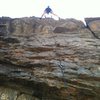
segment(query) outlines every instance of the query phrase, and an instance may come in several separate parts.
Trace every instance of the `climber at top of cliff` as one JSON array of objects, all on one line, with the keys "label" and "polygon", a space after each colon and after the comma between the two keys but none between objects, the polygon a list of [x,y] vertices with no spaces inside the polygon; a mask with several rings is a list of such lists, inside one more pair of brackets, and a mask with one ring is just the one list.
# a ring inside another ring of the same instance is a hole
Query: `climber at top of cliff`
[{"label": "climber at top of cliff", "polygon": [[[46,7],[41,17],[42,19],[43,17],[43,16],[50,13],[55,16],[59,18],[57,19],[60,19],[60,17],[54,13],[53,12],[52,10],[48,5],[47,9]],[[46,19],[46,16],[45,17]]]}]

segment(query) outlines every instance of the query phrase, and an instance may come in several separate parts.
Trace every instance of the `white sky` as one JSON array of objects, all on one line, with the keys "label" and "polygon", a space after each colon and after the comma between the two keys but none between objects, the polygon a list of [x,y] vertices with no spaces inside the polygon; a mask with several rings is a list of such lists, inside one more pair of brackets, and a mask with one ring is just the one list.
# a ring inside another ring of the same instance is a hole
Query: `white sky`
[{"label": "white sky", "polygon": [[69,18],[82,19],[82,20],[87,17],[100,17],[100,0],[0,0],[0,17],[5,16],[12,17],[10,18],[26,17],[36,16],[37,17],[41,17],[42,14],[45,8],[49,5],[52,9],[54,13],[55,13],[62,18]]}]

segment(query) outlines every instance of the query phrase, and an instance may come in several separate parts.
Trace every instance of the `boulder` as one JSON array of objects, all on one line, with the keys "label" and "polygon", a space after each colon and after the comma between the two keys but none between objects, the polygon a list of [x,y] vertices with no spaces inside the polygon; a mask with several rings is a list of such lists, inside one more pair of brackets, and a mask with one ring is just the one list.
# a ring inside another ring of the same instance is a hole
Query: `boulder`
[{"label": "boulder", "polygon": [[66,19],[68,20],[63,21],[65,20],[60,20],[62,21],[58,22],[62,24],[58,24],[60,25],[56,27],[53,32],[57,33],[70,32],[76,32],[77,30],[77,32],[82,29],[83,29],[85,25],[84,24],[83,22],[78,20],[72,19]]},{"label": "boulder", "polygon": [[86,24],[88,28],[89,28],[96,38],[100,38],[100,18],[85,18]]},{"label": "boulder", "polygon": [[11,34],[16,35],[29,35],[29,33],[34,33],[37,26],[37,23],[35,19],[33,18],[21,18],[23,19],[18,18],[17,19],[13,19],[11,22]]}]

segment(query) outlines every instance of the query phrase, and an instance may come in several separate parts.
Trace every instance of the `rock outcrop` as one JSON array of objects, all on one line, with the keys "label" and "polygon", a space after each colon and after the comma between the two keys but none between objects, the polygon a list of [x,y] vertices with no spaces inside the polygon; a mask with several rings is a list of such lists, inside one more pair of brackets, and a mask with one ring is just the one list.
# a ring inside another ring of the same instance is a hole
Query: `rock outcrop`
[{"label": "rock outcrop", "polygon": [[[7,18],[7,20],[10,19],[9,21],[5,21],[1,26],[4,28],[2,31],[0,26],[0,32],[2,33],[0,37],[0,100],[99,100],[100,98],[100,44],[100,40],[95,37],[89,28],[84,25],[83,22],[73,19],[64,19],[66,20],[60,19],[62,20],[57,21],[53,19],[40,19],[35,17],[31,17],[29,18],[17,18],[15,19]],[[6,19],[6,18],[1,18],[2,22]],[[6,35],[3,35],[4,30]],[[2,25],[4,25],[4,24],[7,26],[6,27]]]}]

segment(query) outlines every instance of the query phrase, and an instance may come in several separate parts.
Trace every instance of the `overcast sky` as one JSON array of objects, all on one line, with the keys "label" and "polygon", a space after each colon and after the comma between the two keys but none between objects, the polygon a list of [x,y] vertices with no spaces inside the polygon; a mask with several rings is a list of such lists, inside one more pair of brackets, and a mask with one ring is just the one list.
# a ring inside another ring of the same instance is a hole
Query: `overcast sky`
[{"label": "overcast sky", "polygon": [[[53,12],[55,13],[62,18],[69,18],[82,19],[86,17],[100,17],[100,0],[0,0],[0,17],[5,16],[7,16],[12,18],[25,17],[29,17],[33,16],[40,17],[44,10],[48,5],[52,8]],[[55,18],[54,15],[53,17]]]}]

